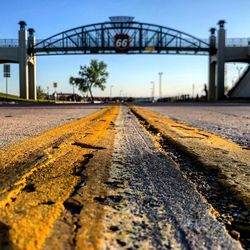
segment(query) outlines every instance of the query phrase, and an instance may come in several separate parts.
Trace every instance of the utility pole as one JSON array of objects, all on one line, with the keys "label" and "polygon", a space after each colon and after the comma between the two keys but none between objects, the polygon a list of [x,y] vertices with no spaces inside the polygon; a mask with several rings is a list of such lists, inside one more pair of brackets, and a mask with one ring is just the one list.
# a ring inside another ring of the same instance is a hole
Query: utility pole
[{"label": "utility pole", "polygon": [[152,86],[153,84],[152,91],[152,102],[154,102],[155,90],[155,82],[153,81],[151,81]]},{"label": "utility pole", "polygon": [[10,76],[10,64],[4,64],[3,66],[4,76],[6,79],[6,104],[8,101],[8,79]]},{"label": "utility pole", "polygon": [[8,102],[8,78],[6,76],[6,102]]},{"label": "utility pole", "polygon": [[55,103],[57,100],[57,91],[56,90],[58,86],[58,84],[59,83],[55,82],[54,81],[53,86],[55,90],[54,95],[55,99]]},{"label": "utility pole", "polygon": [[162,98],[162,78],[163,72],[159,72],[158,75],[159,73],[159,98]]},{"label": "utility pole", "polygon": [[73,79],[72,83],[73,87],[73,101],[75,102],[76,101],[75,96],[75,81]]}]

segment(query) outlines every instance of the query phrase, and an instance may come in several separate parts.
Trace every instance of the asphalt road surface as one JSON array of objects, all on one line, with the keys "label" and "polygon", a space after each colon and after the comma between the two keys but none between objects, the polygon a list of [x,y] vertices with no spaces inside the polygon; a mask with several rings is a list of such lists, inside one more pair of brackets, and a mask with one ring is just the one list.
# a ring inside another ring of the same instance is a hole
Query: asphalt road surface
[{"label": "asphalt road surface", "polygon": [[[217,219],[215,210],[197,190],[195,186],[182,172],[178,161],[174,162],[167,153],[159,148],[153,139],[128,107],[121,106],[119,111],[119,107],[110,107],[83,119],[46,132],[38,136],[12,146],[0,149],[0,179],[2,183],[0,190],[0,249],[136,249],[242,249],[239,241],[232,238],[227,231],[223,223]],[[59,106],[49,107],[36,107],[4,108],[2,113],[5,121],[10,118],[16,127],[12,128],[12,139],[17,137],[14,133],[16,129],[29,131],[33,123],[34,132],[27,136],[41,132],[39,125],[56,126],[61,123],[66,123],[102,108],[104,106]],[[29,117],[29,121],[23,127],[18,123]],[[57,118],[52,125],[48,120],[52,119],[52,112]],[[10,121],[9,126],[13,125]]]},{"label": "asphalt road surface", "polygon": [[[113,229],[113,241],[109,239],[107,243],[108,249],[118,249],[122,247],[129,249],[241,249],[239,243],[231,238],[221,224],[213,218],[210,212],[211,207],[206,203],[187,179],[185,179],[179,170],[177,165],[155,147],[154,143],[135,117],[127,108],[123,107],[116,123],[117,134],[114,148],[113,165],[111,172],[110,183],[114,183],[121,187],[114,197],[119,197],[119,206],[115,206],[115,210],[110,210],[106,219],[107,223],[107,228]],[[117,215],[120,219],[116,219]]]},{"label": "asphalt road surface", "polygon": [[18,105],[0,106],[0,148],[6,147],[11,145],[18,141],[26,139],[41,133],[45,131],[64,124],[86,116],[99,110],[106,106],[102,105],[65,105],[62,104],[58,105]]},{"label": "asphalt road surface", "polygon": [[142,105],[151,110],[170,117],[179,121],[195,127],[201,128],[226,137],[230,139],[239,144],[250,147],[250,104],[190,104],[166,104]]}]

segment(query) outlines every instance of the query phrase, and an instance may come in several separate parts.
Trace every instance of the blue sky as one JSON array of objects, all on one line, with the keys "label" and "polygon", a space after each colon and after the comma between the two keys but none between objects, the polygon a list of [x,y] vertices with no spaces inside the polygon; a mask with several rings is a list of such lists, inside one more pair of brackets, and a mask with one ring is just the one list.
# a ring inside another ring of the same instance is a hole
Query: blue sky
[{"label": "blue sky", "polygon": [[[70,28],[97,22],[107,21],[109,16],[120,15],[134,16],[136,21],[147,22],[162,25],[180,30],[200,38],[207,38],[209,34],[208,30],[212,27],[217,27],[216,23],[221,19],[226,19],[227,37],[250,37],[250,17],[249,13],[250,5],[249,0],[154,0],[107,0],[103,1],[97,0],[52,0],[35,1],[31,0],[13,0],[1,2],[0,31],[0,39],[9,38],[17,38],[18,21],[25,20],[29,27],[35,28],[37,39],[45,38]],[[71,92],[72,88],[68,84],[69,75],[76,75],[80,65],[88,64],[92,57],[107,62],[110,75],[106,89],[103,93],[98,90],[93,91],[97,95],[109,95],[109,86],[114,84],[113,94],[118,96],[121,90],[128,95],[143,96],[150,96],[151,81],[156,81],[156,95],[158,91],[158,72],[163,71],[163,94],[167,96],[171,95],[192,93],[192,85],[195,84],[195,92],[200,93],[204,83],[207,83],[208,60],[207,56],[175,56],[171,55],[127,56],[116,55],[108,56],[87,56],[80,55],[76,56],[49,56],[37,58],[37,83],[45,89],[48,85],[52,92],[52,83],[57,81],[59,85],[58,91]],[[19,90],[18,81],[18,66],[12,64],[12,76],[9,81],[10,92],[17,94]],[[236,65],[228,65],[227,70],[227,82],[230,87],[237,76]],[[2,66],[0,66],[0,92],[5,91],[5,81],[2,77]]]}]

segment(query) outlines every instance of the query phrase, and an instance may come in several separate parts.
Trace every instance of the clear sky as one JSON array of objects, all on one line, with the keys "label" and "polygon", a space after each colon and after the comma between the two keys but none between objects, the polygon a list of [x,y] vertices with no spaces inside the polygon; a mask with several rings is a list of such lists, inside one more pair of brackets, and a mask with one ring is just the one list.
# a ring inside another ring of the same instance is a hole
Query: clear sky
[{"label": "clear sky", "polygon": [[[18,24],[19,20],[25,20],[29,27],[36,29],[36,37],[40,39],[45,38],[68,29],[97,22],[107,21],[109,16],[120,15],[134,16],[136,21],[158,24],[185,32],[200,38],[208,38],[209,34],[208,30],[212,27],[217,27],[218,20],[222,19],[226,20],[227,37],[250,37],[250,0],[125,0],[45,0],[41,1],[29,0],[13,0],[9,1],[1,1],[0,32],[0,39],[11,38],[17,38]],[[163,94],[167,96],[179,94],[192,94],[192,84],[195,84],[195,92],[200,94],[203,84],[208,82],[208,58],[204,56],[150,55],[118,55],[92,56],[78,55],[76,56],[49,56],[37,58],[37,84],[46,89],[48,85],[52,92],[52,83],[57,81],[59,85],[58,91],[71,92],[72,88],[68,85],[68,80],[71,75],[76,76],[80,65],[88,64],[92,58],[103,60],[107,63],[110,76],[107,84],[107,88],[103,93],[98,90],[93,91],[97,95],[109,95],[109,86],[114,84],[113,95],[119,95],[121,91],[130,96],[150,96],[151,81],[156,81],[156,95],[158,91],[158,72],[163,71]],[[9,81],[9,89],[11,93],[18,94],[19,90],[17,65],[12,64],[12,76]],[[237,77],[238,73],[234,64],[227,66],[227,84],[232,87],[232,83]],[[0,65],[0,91],[5,92],[5,81],[2,76],[2,65]],[[241,67],[245,65],[237,65]]]}]

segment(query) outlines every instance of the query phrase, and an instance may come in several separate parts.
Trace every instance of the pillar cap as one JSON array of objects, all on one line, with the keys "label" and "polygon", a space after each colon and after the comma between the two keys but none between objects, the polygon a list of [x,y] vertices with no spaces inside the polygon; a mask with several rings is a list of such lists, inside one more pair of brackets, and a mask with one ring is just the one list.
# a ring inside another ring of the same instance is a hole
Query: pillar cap
[{"label": "pillar cap", "polygon": [[216,28],[215,29],[214,27],[210,28],[209,32],[210,30],[211,35],[215,35]]},{"label": "pillar cap", "polygon": [[219,20],[218,24],[220,28],[224,28],[224,24],[227,22],[224,20]]},{"label": "pillar cap", "polygon": [[23,30],[24,30],[27,24],[25,21],[19,21],[18,25],[19,24],[20,25],[20,29]]},{"label": "pillar cap", "polygon": [[35,33],[35,29],[31,28],[28,29],[29,35],[33,35]]}]

